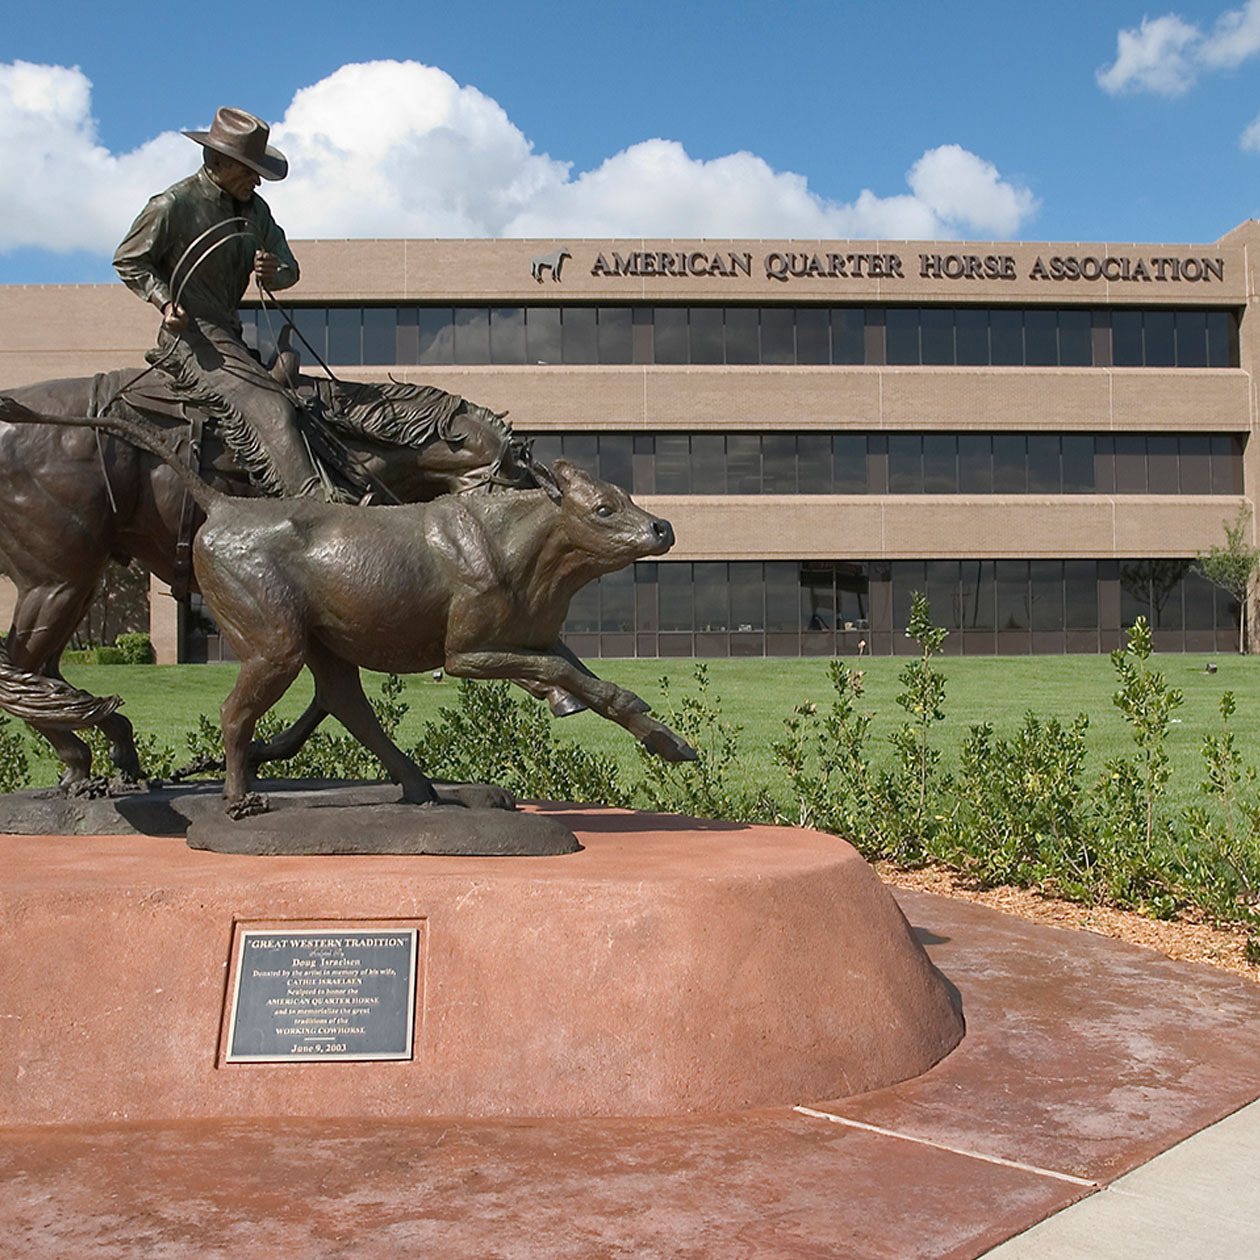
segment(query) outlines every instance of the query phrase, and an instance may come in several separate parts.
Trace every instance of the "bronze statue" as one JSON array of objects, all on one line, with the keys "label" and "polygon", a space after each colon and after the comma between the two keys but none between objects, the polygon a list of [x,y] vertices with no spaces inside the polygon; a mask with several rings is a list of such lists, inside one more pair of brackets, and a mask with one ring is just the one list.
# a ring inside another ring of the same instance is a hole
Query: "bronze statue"
[{"label": "bronze statue", "polygon": [[262,120],[238,108],[219,108],[209,130],[183,133],[203,147],[204,163],[199,171],[149,200],[115,253],[114,265],[125,284],[163,313],[157,345],[146,358],[171,380],[187,400],[213,416],[238,462],[267,493],[288,495],[333,494],[332,474],[318,463],[304,439],[292,398],[246,348],[237,311],[251,280],[267,291],[288,288],[299,279],[299,269],[282,231],[255,190],[261,180],[283,180],[289,168],[284,155],[268,144],[269,128]]},{"label": "bronze statue", "polygon": [[[91,783],[91,749],[74,731],[98,725],[111,742],[111,759],[125,779],[141,777],[130,722],[117,710],[119,697],[97,698],[62,681],[59,660],[94,592],[100,573],[110,558],[135,559],[171,586],[191,589],[191,540],[202,515],[174,472],[160,458],[119,438],[95,434],[90,427],[0,421],[0,566],[18,586],[12,628],[0,645],[0,708],[25,720],[50,741],[64,767],[62,785],[78,791]],[[336,428],[338,442],[381,500],[419,501],[450,491],[530,481],[518,460],[520,445],[501,416],[444,391],[418,385],[334,383],[304,379],[299,394]],[[117,395],[140,374],[138,369],[89,378],[48,381],[11,391],[13,416],[93,417],[103,411],[158,420],[180,407],[153,375]],[[183,436],[179,449],[212,485],[235,494],[256,493],[212,425]],[[292,755],[324,715],[313,706],[275,755]]]},{"label": "bronze statue", "polygon": [[[424,804],[438,800],[430,779],[387,737],[361,688],[359,668],[409,674],[441,667],[453,677],[508,678],[538,692],[564,692],[632,732],[650,752],[672,761],[693,760],[696,752],[670,729],[648,715],[648,707],[637,695],[593,675],[559,640],[571,598],[588,582],[643,557],[667,553],[675,541],[669,523],[638,508],[624,491],[559,460],[552,469],[536,466],[541,489],[511,489],[495,495],[446,495],[425,504],[366,508],[311,499],[232,498],[210,487],[189,470],[156,431],[129,418],[103,418],[92,422],[154,451],[169,464],[207,518],[194,540],[194,570],[203,595],[242,663],[236,683],[221,709],[226,761],[224,796],[235,817],[266,807],[250,790],[250,745],[257,720],[282,697],[305,664],[316,679],[316,706],[333,715],[381,761],[407,801]],[[48,420],[0,396],[0,420]]]},{"label": "bronze statue", "polygon": [[[220,108],[209,131],[184,133],[204,147],[203,169],[149,201],[115,256],[115,264],[127,285],[162,310],[163,323],[147,369],[35,384],[0,399],[0,563],[18,586],[13,626],[0,648],[0,708],[23,718],[48,739],[64,766],[61,785],[75,791],[92,788],[90,748],[73,732],[95,725],[111,740],[111,759],[126,781],[142,777],[130,724],[118,711],[119,697],[98,698],[66,684],[58,663],[109,558],[136,559],[181,595],[193,588],[193,540],[204,506],[234,496],[323,497],[339,501],[419,503],[454,490],[545,487],[562,500],[557,483],[529,459],[528,444],[515,440],[501,416],[433,387],[302,379],[284,333],[270,369],[243,343],[237,309],[252,277],[264,295],[295,282],[299,270],[282,232],[255,191],[260,179],[283,179],[288,161],[268,143],[267,124],[240,109]],[[638,557],[588,559],[589,572],[545,618],[552,637],[531,647],[568,663],[503,672],[563,716],[589,705],[622,722],[637,699],[604,683],[592,690],[591,677],[557,642],[569,597],[589,578]],[[294,755],[329,710],[323,687],[303,717],[269,744],[232,754],[230,796],[242,797],[249,765]],[[640,716],[630,728],[666,755],[694,755],[664,727]],[[524,588],[499,591],[498,599],[525,600],[522,629],[534,633],[533,595]],[[418,800],[431,798],[399,764],[401,752],[381,753]],[[154,427],[188,425],[178,454]],[[254,639],[244,649],[222,625],[243,660],[267,655]],[[574,668],[582,671],[579,687],[565,686]],[[335,691],[339,705],[347,705],[345,685]],[[498,525],[513,530],[511,511]]]}]

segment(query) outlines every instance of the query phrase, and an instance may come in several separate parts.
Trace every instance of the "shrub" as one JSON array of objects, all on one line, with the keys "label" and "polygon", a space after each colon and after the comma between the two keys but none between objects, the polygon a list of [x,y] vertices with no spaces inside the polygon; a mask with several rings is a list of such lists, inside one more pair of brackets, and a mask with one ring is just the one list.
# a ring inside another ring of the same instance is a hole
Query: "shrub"
[{"label": "shrub", "polygon": [[668,677],[661,678],[661,719],[697,751],[695,762],[667,763],[638,746],[642,776],[637,788],[652,809],[695,817],[747,821],[773,817],[775,810],[762,791],[753,791],[734,781],[741,762],[739,750],[740,727],[723,719],[720,699],[711,694],[707,666],[699,663],[692,674],[698,691],[675,702]]},{"label": "shrub", "polygon": [[133,632],[118,634],[115,645],[122,653],[124,664],[154,664],[155,656],[149,633]]}]

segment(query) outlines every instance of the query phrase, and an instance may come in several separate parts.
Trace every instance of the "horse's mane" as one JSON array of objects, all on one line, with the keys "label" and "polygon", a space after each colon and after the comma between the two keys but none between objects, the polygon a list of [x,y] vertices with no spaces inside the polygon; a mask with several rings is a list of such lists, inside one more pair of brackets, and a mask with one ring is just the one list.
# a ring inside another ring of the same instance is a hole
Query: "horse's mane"
[{"label": "horse's mane", "polygon": [[507,443],[513,431],[502,415],[436,387],[391,380],[387,382],[317,382],[317,390],[325,406],[325,417],[333,427],[346,434],[397,447],[422,447],[436,437],[449,441],[459,440],[458,426],[452,422],[461,415],[486,425]]}]

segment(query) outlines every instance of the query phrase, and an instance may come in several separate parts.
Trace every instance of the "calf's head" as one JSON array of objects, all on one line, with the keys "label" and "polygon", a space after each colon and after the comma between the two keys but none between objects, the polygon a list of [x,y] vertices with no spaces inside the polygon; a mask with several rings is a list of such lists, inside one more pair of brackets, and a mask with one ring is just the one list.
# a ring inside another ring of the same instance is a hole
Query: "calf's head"
[{"label": "calf's head", "polygon": [[591,476],[562,458],[552,465],[551,472],[559,495],[558,504],[568,543],[591,558],[591,566],[601,572],[612,572],[640,558],[663,555],[674,545],[674,533],[670,523],[643,510],[619,487]]}]

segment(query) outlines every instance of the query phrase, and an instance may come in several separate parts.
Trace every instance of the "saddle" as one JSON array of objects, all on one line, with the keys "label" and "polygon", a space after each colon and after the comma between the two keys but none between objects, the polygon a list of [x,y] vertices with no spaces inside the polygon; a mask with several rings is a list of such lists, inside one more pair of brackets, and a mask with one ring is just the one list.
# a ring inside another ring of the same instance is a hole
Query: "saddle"
[{"label": "saddle", "polygon": [[[121,369],[95,375],[91,381],[88,417],[127,414],[139,418],[166,432],[181,449],[188,467],[198,476],[209,481],[203,459],[205,433],[215,425],[195,399],[163,373],[138,369]],[[298,416],[317,466],[326,471],[332,495],[352,502],[360,500],[370,490],[361,471],[348,456],[327,422],[335,413],[336,401],[328,382],[297,378],[295,354],[278,358],[272,372],[298,403]],[[198,508],[187,491],[183,496],[176,547],[172,593],[176,599],[185,599],[191,588],[191,550]],[[233,457],[230,446],[224,442],[224,450],[240,480],[239,493],[249,494],[251,482],[247,472]]]}]

